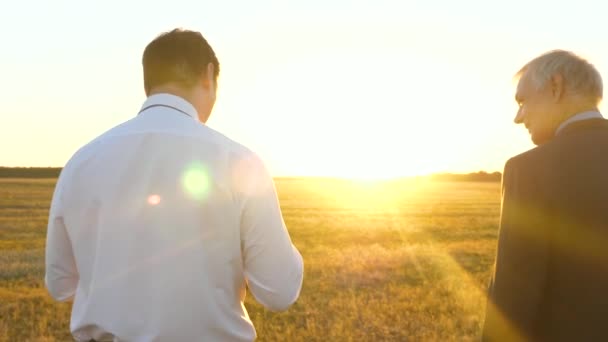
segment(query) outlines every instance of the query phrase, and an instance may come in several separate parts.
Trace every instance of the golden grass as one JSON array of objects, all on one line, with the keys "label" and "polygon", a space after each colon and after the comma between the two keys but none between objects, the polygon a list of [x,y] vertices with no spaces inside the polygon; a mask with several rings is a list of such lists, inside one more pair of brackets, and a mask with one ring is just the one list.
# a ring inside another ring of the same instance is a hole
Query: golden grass
[{"label": "golden grass", "polygon": [[[248,295],[246,304],[261,341],[469,341],[478,337],[485,306],[484,295],[494,258],[500,200],[499,183],[449,183],[417,181],[357,182],[325,179],[280,179],[276,181],[285,220],[294,242],[305,259],[305,279],[300,299],[287,312],[275,313],[264,309]],[[70,305],[53,303],[43,286],[45,231],[49,204],[55,180],[0,180],[0,341],[70,341],[69,326]]]}]

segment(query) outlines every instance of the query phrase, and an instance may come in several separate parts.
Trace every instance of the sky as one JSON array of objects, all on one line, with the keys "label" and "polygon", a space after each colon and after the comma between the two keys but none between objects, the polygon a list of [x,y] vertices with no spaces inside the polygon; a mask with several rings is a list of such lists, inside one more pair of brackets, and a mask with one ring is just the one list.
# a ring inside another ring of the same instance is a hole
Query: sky
[{"label": "sky", "polygon": [[514,73],[529,60],[551,49],[568,49],[590,60],[605,78],[608,74],[608,30],[603,19],[608,7],[603,1],[446,1],[326,0],[188,1],[86,1],[66,0],[14,1],[0,0],[0,76],[0,166],[63,166],[77,149],[107,130],[135,116],[145,99],[140,55],[147,44],[159,34],[177,27],[200,31],[214,48],[221,65],[217,104],[207,125],[258,153],[274,176],[395,177],[447,172],[501,171],[508,158],[534,147],[525,128],[512,123],[516,112]]}]

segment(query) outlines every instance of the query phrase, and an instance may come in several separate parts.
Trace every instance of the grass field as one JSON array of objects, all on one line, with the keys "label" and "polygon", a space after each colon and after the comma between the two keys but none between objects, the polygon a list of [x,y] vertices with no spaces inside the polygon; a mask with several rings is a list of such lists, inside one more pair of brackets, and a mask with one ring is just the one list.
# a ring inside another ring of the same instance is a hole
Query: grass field
[{"label": "grass field", "polygon": [[[500,200],[499,183],[404,181],[366,183],[324,179],[280,179],[276,181],[285,220],[294,243],[302,253],[305,263],[304,285],[299,300],[287,312],[275,313],[265,310],[248,296],[246,304],[261,341],[469,341],[477,337],[485,308],[485,289],[489,279],[495,251]],[[54,303],[47,294],[43,283],[45,234],[49,204],[55,180],[0,179],[0,341],[71,341],[69,330],[70,305]]]}]

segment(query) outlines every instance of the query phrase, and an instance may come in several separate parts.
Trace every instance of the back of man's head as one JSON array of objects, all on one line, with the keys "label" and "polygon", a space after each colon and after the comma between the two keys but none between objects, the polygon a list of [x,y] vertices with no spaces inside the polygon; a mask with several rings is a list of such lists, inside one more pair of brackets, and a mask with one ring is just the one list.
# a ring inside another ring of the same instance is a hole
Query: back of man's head
[{"label": "back of man's head", "polygon": [[219,62],[214,51],[200,32],[180,29],[176,29],[163,33],[148,44],[144,51],[142,60],[144,77],[144,85],[147,96],[155,88],[163,85],[174,84],[187,89],[192,87],[207,71],[207,67],[210,62],[213,66],[213,76],[216,81],[219,74]]},{"label": "back of man's head", "polygon": [[603,94],[603,85],[601,75],[593,65],[585,59],[572,52],[563,50],[552,50],[537,57],[529,62],[517,72],[516,77],[528,77],[537,90],[542,89],[553,76],[559,75],[563,78],[565,90],[567,96],[574,96],[593,105],[597,105],[602,100]]}]

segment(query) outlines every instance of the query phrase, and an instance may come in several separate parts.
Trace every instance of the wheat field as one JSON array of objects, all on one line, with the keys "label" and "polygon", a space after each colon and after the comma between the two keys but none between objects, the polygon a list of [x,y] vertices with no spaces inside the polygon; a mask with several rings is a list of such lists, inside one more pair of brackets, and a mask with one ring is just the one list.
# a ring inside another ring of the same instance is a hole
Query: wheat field
[{"label": "wheat field", "polygon": [[[346,180],[293,178],[275,180],[285,220],[294,243],[303,255],[305,264],[304,285],[299,299],[287,312],[276,313],[265,310],[248,295],[246,305],[257,330],[259,341],[469,341],[478,338],[485,308],[485,293],[494,260],[500,203],[500,183],[444,182],[419,179],[378,182],[359,182]],[[71,341],[69,330],[70,304],[53,302],[44,288],[44,249],[47,215],[55,179],[0,179],[0,341]]]}]

